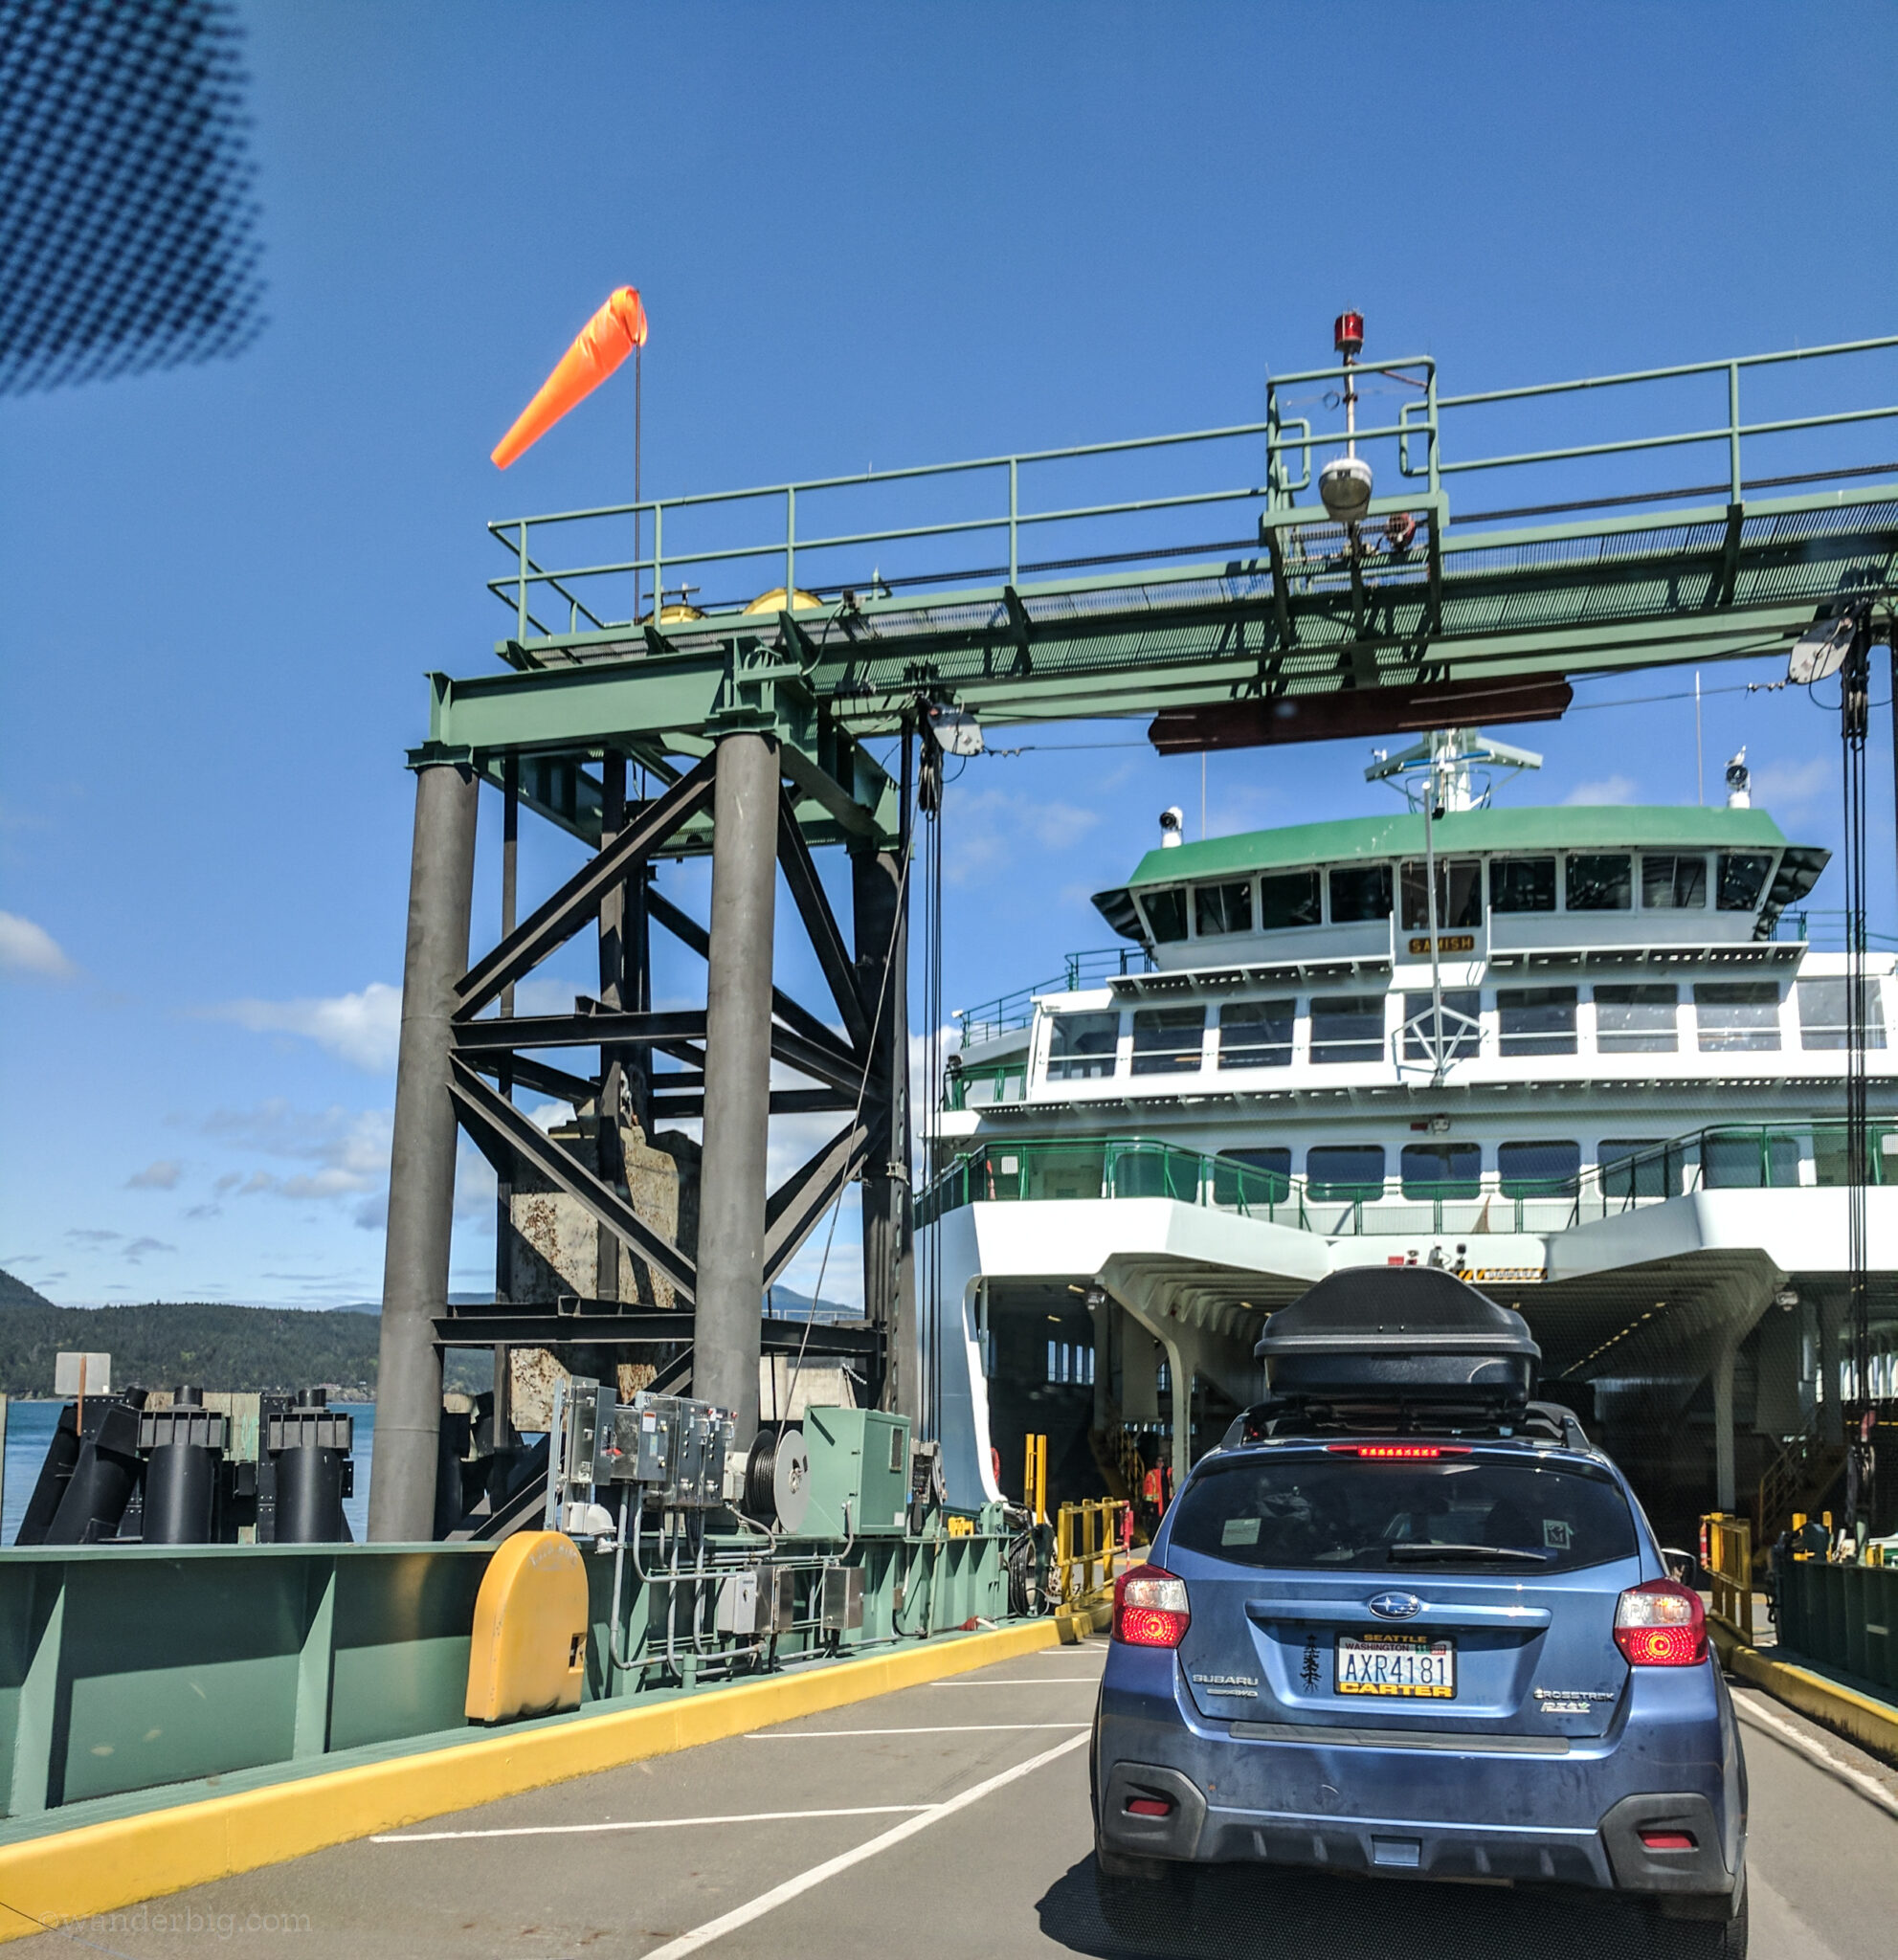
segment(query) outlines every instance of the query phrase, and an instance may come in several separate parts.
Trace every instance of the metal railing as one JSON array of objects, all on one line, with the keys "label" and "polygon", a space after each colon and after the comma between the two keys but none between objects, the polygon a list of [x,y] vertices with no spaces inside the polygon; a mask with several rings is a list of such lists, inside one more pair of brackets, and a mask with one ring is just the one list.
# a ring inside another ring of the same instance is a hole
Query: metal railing
[{"label": "metal railing", "polygon": [[1704,1516],[1701,1525],[1701,1561],[1708,1576],[1710,1588],[1710,1615],[1726,1623],[1750,1647],[1754,1638],[1752,1526],[1748,1519],[1716,1512]]},{"label": "metal railing", "polygon": [[[500,520],[487,527],[510,557],[510,570],[486,582],[512,612],[517,641],[623,632],[676,590],[681,602],[662,629],[710,615],[778,612],[855,597],[872,605],[903,589],[1018,583],[1059,574],[1167,577],[1185,561],[1263,557],[1261,519],[1279,512],[1323,523],[1323,506],[1294,501],[1311,484],[1314,454],[1344,449],[1346,430],[1317,432],[1300,404],[1340,405],[1347,369],[1326,367],[1271,380],[1263,422]],[[1892,460],[1759,477],[1745,474],[1748,445],[1798,434],[1898,419],[1898,406],[1881,405],[1745,421],[1741,409],[1742,374],[1891,349],[1898,337],[1884,338],[1458,395],[1439,395],[1435,362],[1426,356],[1359,364],[1351,372],[1359,391],[1411,390],[1393,420],[1365,422],[1354,434],[1361,452],[1392,452],[1397,496],[1377,499],[1370,517],[1428,510],[1434,541],[1448,514],[1440,492],[1445,478],[1712,446],[1726,465],[1716,480],[1479,513],[1479,523],[1709,497],[1739,504],[1750,491],[1898,473]],[[1703,377],[1725,379],[1725,415],[1696,425],[1605,440],[1449,456],[1443,440],[1446,424],[1470,425],[1501,409]],[[688,607],[688,573],[730,576],[736,590]],[[595,550],[553,565],[551,546],[577,524]],[[878,522],[854,528],[837,508],[869,494]],[[1154,495],[1152,482],[1171,469],[1183,487]],[[1148,494],[1104,494],[1119,476]],[[564,626],[542,618],[556,606],[567,612]],[[762,527],[754,520],[761,506],[775,513]]]},{"label": "metal railing", "polygon": [[1006,994],[973,1009],[952,1011],[951,1017],[958,1022],[963,1048],[1031,1026],[1038,998],[1051,993],[1078,991],[1101,986],[1112,978],[1153,971],[1155,964],[1144,947],[1131,945],[1067,952],[1061,973]]},{"label": "metal railing", "polygon": [[[1844,1186],[1847,1169],[1844,1124],[1714,1125],[1567,1178],[1530,1179],[1485,1171],[1478,1178],[1446,1180],[1440,1192],[1414,1178],[1355,1182],[1315,1179],[1140,1137],[979,1142],[955,1155],[917,1201],[919,1226],[971,1203],[1165,1197],[1333,1236],[1451,1234],[1549,1233],[1707,1190],[1785,1189]],[[1871,1125],[1866,1159],[1873,1186],[1898,1185],[1898,1122]]]},{"label": "metal railing", "polygon": [[[1803,943],[1818,951],[1848,951],[1848,916],[1846,909],[1799,906],[1780,913],[1773,922],[1769,937],[1775,942]],[[1860,921],[1859,935],[1861,950],[1891,951],[1898,948],[1898,935],[1870,931]]]},{"label": "metal railing", "polygon": [[1026,1100],[1027,1069],[1026,1060],[983,1066],[947,1068],[943,1081],[942,1109],[947,1113],[959,1113],[971,1109]]}]

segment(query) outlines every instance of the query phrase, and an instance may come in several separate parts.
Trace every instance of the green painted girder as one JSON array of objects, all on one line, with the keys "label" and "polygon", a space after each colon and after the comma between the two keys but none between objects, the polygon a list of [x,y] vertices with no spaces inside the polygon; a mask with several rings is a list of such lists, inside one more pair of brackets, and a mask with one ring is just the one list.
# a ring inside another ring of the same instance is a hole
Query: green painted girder
[{"label": "green painted girder", "polygon": [[[463,679],[435,676],[432,741],[480,751],[575,748],[612,735],[677,754],[712,737],[738,699],[815,766],[820,724],[857,735],[893,732],[919,694],[958,701],[994,723],[1147,713],[1155,707],[1463,679],[1567,676],[1686,660],[1705,662],[1779,648],[1840,598],[1898,589],[1898,492],[1864,491],[1463,535],[1445,524],[1437,595],[1421,551],[1362,563],[1355,594],[1348,564],[1284,553],[1282,583],[1267,553],[1249,561],[949,593],[928,601],[863,600],[818,643],[782,614],[535,642],[537,667]],[[1281,537],[1338,535],[1319,512],[1274,513]],[[1441,499],[1389,499],[1373,505],[1373,521],[1398,509],[1440,521]]]}]

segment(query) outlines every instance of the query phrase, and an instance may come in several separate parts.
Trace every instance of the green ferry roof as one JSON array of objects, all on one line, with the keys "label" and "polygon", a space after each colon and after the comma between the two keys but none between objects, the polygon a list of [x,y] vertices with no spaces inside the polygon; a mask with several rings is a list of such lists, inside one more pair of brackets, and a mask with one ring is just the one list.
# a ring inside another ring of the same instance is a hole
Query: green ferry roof
[{"label": "green ferry roof", "polygon": [[[1788,841],[1765,810],[1670,806],[1567,806],[1543,808],[1487,809],[1447,814],[1434,823],[1434,846],[1439,855],[1621,848],[1777,849]],[[1129,888],[1316,864],[1421,857],[1424,851],[1424,819],[1418,813],[1395,813],[1389,815],[1282,827],[1152,850],[1143,858],[1128,882]]]}]

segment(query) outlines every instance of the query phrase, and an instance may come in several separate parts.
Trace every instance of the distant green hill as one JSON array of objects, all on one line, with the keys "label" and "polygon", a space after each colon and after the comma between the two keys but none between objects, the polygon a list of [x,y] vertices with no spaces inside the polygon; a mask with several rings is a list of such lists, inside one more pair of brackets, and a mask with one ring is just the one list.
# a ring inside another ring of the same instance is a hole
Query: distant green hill
[{"label": "distant green hill", "polygon": [[222,1303],[153,1303],[86,1309],[58,1308],[14,1281],[17,1290],[0,1294],[0,1392],[14,1395],[51,1395],[56,1355],[61,1348],[110,1352],[114,1386],[169,1387],[185,1381],[227,1391],[284,1391],[324,1382],[372,1393],[376,1376],[381,1321],[373,1314],[272,1309]]},{"label": "distant green hill", "polygon": [[8,1272],[0,1269],[0,1310],[20,1306],[31,1307],[51,1307],[55,1304],[26,1282]]}]

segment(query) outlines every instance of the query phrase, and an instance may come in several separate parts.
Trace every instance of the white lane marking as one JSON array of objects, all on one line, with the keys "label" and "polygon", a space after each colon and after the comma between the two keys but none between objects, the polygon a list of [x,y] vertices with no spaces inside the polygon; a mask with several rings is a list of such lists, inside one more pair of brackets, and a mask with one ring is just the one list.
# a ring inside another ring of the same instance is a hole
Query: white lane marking
[{"label": "white lane marking", "polygon": [[1770,1732],[1831,1774],[1847,1783],[1866,1798],[1892,1815],[1898,1816],[1898,1798],[1878,1780],[1837,1757],[1793,1725],[1734,1695],[1735,1711],[1748,1722]]},{"label": "white lane marking", "polygon": [[592,1821],[583,1823],[374,1835],[368,1841],[380,1844],[420,1843],[451,1840],[590,1834],[837,1817],[915,1813],[933,1808],[927,1804],[894,1804],[876,1806],[711,1815],[645,1820]]},{"label": "white lane marking", "polygon": [[821,1731],[772,1730],[748,1732],[745,1739],[758,1740],[778,1739],[793,1740],[952,1733],[1055,1730],[1091,1727],[1091,1724],[1068,1722],[1043,1723],[972,1724],[865,1728]]},{"label": "white lane marking", "polygon": [[648,1952],[643,1960],[681,1960],[723,1936],[760,1918],[834,1877],[925,1830],[936,1822],[983,1800],[996,1791],[1070,1752],[1088,1739],[1085,1730],[1045,1751],[977,1785],[851,1850],[815,1866],[730,1911]]}]

